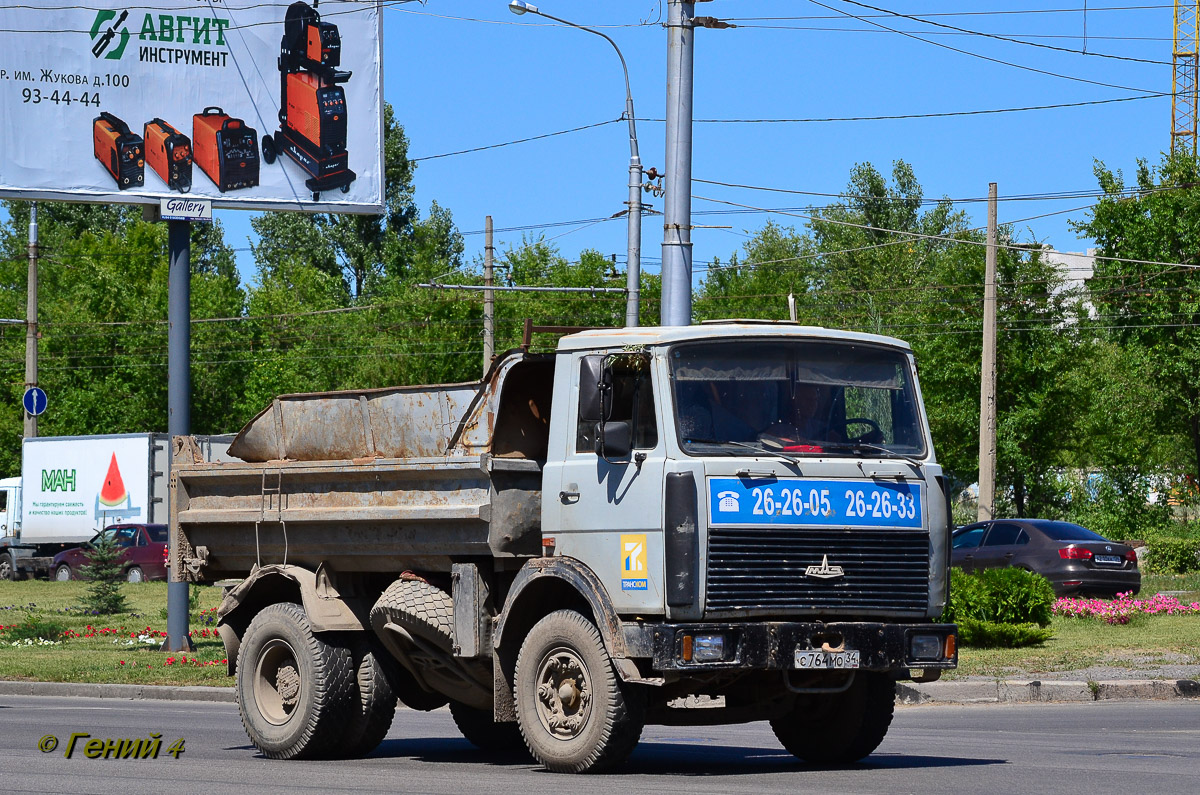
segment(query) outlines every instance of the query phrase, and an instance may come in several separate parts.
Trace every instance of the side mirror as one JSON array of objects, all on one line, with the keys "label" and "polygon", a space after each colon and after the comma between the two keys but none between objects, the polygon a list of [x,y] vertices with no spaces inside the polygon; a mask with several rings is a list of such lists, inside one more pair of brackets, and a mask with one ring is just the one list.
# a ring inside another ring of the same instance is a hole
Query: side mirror
[{"label": "side mirror", "polygon": [[581,368],[579,390],[579,421],[590,423],[600,423],[603,419],[602,401],[601,397],[602,389],[604,355],[583,356]]},{"label": "side mirror", "polygon": [[598,436],[596,453],[607,461],[620,460],[628,460],[632,453],[632,433],[633,423],[629,421],[613,421],[600,424],[601,432]]}]

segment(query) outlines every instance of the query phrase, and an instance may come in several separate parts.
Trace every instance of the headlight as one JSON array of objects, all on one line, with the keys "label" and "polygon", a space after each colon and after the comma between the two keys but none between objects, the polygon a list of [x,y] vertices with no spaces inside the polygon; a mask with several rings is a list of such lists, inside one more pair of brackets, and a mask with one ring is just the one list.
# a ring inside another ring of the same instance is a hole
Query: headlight
[{"label": "headlight", "polygon": [[682,659],[686,662],[718,662],[724,660],[724,636],[720,634],[711,634],[709,635],[684,635],[682,639]]},{"label": "headlight", "polygon": [[915,660],[933,660],[940,659],[942,655],[943,639],[942,635],[928,635],[923,634],[912,636],[910,640],[910,657]]}]

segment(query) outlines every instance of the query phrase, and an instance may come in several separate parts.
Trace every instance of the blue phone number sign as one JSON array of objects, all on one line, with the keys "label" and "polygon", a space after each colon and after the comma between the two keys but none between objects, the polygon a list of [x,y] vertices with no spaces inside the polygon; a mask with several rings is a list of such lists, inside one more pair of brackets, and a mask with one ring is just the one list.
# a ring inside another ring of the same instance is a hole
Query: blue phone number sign
[{"label": "blue phone number sign", "polygon": [[711,478],[709,482],[709,525],[793,525],[812,526],[922,528],[921,485],[913,483],[842,480]]}]

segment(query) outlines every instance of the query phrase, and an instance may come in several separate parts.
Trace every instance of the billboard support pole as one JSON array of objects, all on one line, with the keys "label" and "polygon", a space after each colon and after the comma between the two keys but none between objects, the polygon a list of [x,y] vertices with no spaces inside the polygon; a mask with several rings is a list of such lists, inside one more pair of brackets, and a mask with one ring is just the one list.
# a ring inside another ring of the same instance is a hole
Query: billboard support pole
[{"label": "billboard support pole", "polygon": [[[168,435],[172,437],[190,434],[190,221],[170,220],[168,226],[169,261],[168,282]],[[189,636],[189,591],[187,581],[178,580],[172,567],[168,567],[168,636],[163,646],[165,651],[188,651],[194,649]],[[175,533],[169,536],[170,560],[177,560],[178,542]],[[169,500],[173,503],[176,498],[175,489],[169,489]],[[176,514],[177,506],[172,504],[169,509],[172,516]],[[172,453],[168,449],[168,473]]]},{"label": "billboard support pole", "polygon": [[[28,272],[26,318],[26,346],[25,389],[38,385],[38,207],[36,202],[31,202],[28,238]],[[37,438],[37,416],[24,411],[24,438]]]}]

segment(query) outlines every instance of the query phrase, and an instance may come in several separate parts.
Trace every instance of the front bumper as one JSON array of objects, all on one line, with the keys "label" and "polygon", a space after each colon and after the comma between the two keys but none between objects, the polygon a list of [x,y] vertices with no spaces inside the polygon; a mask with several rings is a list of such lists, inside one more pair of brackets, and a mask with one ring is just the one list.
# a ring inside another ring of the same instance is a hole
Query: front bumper
[{"label": "front bumper", "polygon": [[[869,622],[746,622],[724,623],[626,625],[625,637],[632,656],[651,657],[653,669],[658,672],[691,672],[733,670],[795,670],[796,650],[841,649],[860,652],[860,670],[890,672],[911,669],[952,669],[957,667],[957,642],[951,642],[948,657],[946,638],[957,634],[956,625],[923,623],[901,624]],[[720,635],[724,637],[724,654],[720,660],[697,662],[684,659],[684,637],[691,635]],[[911,638],[915,635],[935,635],[940,636],[942,653],[935,659],[914,657],[911,652]]]}]

